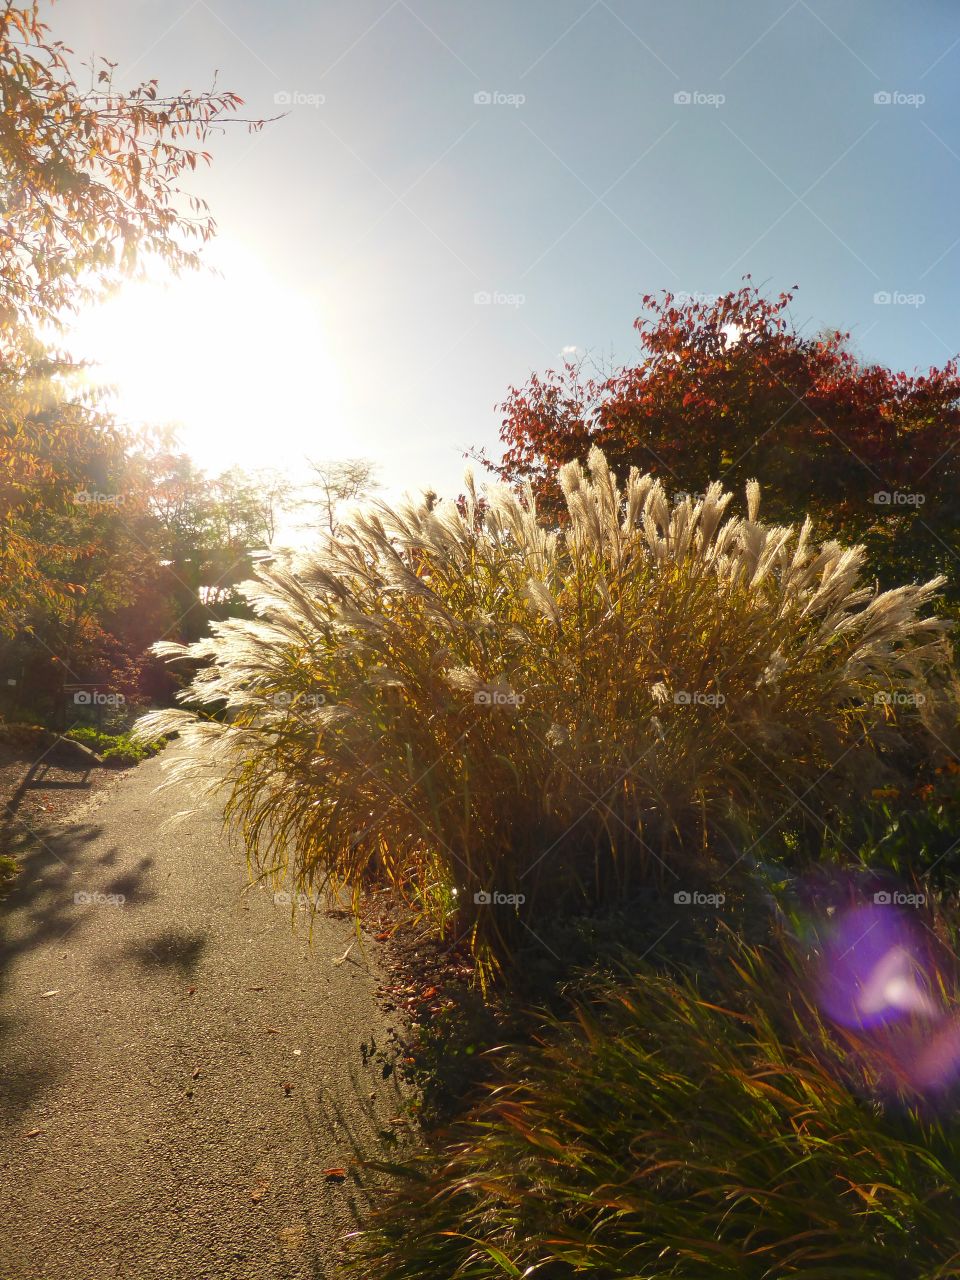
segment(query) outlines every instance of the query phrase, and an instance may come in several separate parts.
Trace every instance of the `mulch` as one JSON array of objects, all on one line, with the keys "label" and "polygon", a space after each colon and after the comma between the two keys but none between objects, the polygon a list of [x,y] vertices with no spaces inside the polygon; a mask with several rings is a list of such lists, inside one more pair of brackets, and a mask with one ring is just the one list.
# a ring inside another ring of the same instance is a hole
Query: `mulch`
[{"label": "mulch", "polygon": [[48,750],[0,745],[0,855],[16,856],[30,840],[42,837],[44,828],[62,825],[70,820],[72,814],[90,800],[115,784],[122,771],[105,767],[81,758],[72,751],[57,747]]}]

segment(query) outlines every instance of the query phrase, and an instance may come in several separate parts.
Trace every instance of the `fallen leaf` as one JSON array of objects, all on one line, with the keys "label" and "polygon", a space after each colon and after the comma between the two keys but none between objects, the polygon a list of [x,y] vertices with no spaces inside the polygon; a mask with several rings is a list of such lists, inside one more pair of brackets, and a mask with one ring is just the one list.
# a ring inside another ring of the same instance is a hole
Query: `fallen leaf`
[{"label": "fallen leaf", "polygon": [[291,1094],[293,1087],[293,1083],[284,1083],[283,1088],[286,1096],[289,1096]]},{"label": "fallen leaf", "polygon": [[437,987],[431,986],[422,991],[422,999],[429,999],[435,997],[438,993]]},{"label": "fallen leaf", "polygon": [[250,1198],[252,1202],[257,1203],[261,1202],[268,1188],[267,1186],[259,1186],[250,1191]]},{"label": "fallen leaf", "polygon": [[38,1128],[34,1128],[26,1133],[25,1137],[32,1138],[38,1136],[42,1131]]},{"label": "fallen leaf", "polygon": [[346,1177],[347,1172],[345,1168],[339,1167],[334,1167],[323,1170],[323,1175],[327,1181],[343,1181]]},{"label": "fallen leaf", "polygon": [[293,1052],[294,1056],[301,1056],[302,1054],[302,1050],[300,1049],[294,1049]]},{"label": "fallen leaf", "polygon": [[188,989],[187,994],[191,996],[195,993],[196,987],[191,985]]},{"label": "fallen leaf", "polygon": [[265,986],[261,985],[255,986],[250,986],[246,988],[246,990],[256,992],[260,992],[265,990]]},{"label": "fallen leaf", "polygon": [[58,988],[46,991],[41,994],[40,998],[49,998],[59,994],[60,989]]},{"label": "fallen leaf", "polygon": [[192,1079],[196,1080],[200,1077],[201,1069],[198,1065],[194,1070],[192,1074]]},{"label": "fallen leaf", "polygon": [[281,1228],[276,1234],[282,1246],[288,1249],[294,1250],[300,1247],[306,1235],[306,1229],[301,1226]]},{"label": "fallen leaf", "polygon": [[267,1026],[266,1030],[268,1034],[274,1034],[279,1035],[280,1033],[279,1029],[271,1026]]},{"label": "fallen leaf", "polygon": [[380,942],[387,941],[390,937],[390,933],[385,931],[375,935],[375,940]]}]

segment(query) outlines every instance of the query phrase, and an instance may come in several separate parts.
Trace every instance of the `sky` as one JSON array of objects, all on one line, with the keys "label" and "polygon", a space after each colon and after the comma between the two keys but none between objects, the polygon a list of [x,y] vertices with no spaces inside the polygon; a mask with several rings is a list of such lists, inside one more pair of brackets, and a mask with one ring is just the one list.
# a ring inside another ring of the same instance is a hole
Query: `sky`
[{"label": "sky", "polygon": [[223,274],[128,294],[78,322],[74,349],[98,359],[119,388],[118,408],[130,419],[181,420],[183,441],[202,466],[297,466],[303,458],[373,457],[387,490],[459,491],[467,449],[498,450],[499,402],[534,371],[557,366],[566,351],[625,362],[638,351],[633,321],[647,292],[722,293],[748,272],[771,293],[799,285],[793,316],[800,327],[849,329],[860,356],[910,370],[942,363],[960,350],[960,219],[960,8],[949,0],[671,0],[257,0],[60,0],[47,14],[55,33],[83,56],[104,54],[118,62],[117,85],[157,77],[163,90],[207,89],[212,78],[245,98],[245,115],[280,118],[252,137],[238,125],[210,142],[215,164],[190,182],[209,202],[220,232],[209,258]]}]

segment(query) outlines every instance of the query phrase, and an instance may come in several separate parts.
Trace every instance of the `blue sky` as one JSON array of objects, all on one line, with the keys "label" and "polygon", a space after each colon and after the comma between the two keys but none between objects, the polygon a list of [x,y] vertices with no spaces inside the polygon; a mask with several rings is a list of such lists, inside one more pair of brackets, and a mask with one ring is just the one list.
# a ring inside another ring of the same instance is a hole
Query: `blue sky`
[{"label": "blue sky", "polygon": [[95,49],[119,61],[119,83],[155,75],[167,89],[207,87],[213,67],[256,116],[289,112],[255,138],[237,130],[214,142],[215,164],[194,183],[213,207],[241,294],[247,263],[264,286],[242,316],[254,344],[264,334],[269,368],[248,354],[232,371],[215,362],[210,374],[230,397],[245,378],[284,383],[282,419],[245,433],[194,423],[186,438],[203,462],[295,462],[298,456],[372,455],[389,487],[457,487],[465,447],[497,445],[498,404],[511,384],[558,362],[565,347],[626,361],[637,348],[632,326],[644,292],[718,293],[737,286],[746,271],[773,292],[798,283],[795,317],[802,325],[846,328],[862,356],[910,369],[941,363],[960,349],[960,315],[955,304],[960,266],[960,9],[946,0],[708,0],[667,4],[621,0],[361,0],[298,2],[62,0],[51,13],[54,30],[84,55]]}]

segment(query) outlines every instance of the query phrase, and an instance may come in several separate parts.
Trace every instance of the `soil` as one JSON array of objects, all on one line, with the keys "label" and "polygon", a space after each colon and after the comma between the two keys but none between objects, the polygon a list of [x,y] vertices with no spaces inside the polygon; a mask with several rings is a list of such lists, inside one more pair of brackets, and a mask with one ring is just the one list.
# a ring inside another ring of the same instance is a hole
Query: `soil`
[{"label": "soil", "polygon": [[126,770],[106,768],[61,745],[45,750],[0,745],[0,856],[16,857],[32,844],[44,838],[45,828],[63,825],[79,809],[114,786]]}]

